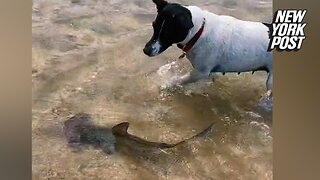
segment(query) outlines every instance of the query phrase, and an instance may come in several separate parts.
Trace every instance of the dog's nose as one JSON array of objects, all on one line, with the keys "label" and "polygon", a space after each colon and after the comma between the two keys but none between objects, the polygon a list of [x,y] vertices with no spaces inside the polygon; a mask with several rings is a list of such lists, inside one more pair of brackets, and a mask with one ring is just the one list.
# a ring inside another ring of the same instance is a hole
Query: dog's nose
[{"label": "dog's nose", "polygon": [[152,49],[147,47],[146,46],[143,50],[144,53],[149,56],[151,55]]}]

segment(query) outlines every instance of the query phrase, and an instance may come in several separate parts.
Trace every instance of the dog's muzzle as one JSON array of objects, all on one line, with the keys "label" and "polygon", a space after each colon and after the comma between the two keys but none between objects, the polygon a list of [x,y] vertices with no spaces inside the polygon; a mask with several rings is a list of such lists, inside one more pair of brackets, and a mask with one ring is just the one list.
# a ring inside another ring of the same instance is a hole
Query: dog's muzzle
[{"label": "dog's muzzle", "polygon": [[160,41],[152,41],[151,43],[147,43],[144,49],[143,48],[143,52],[147,55],[151,57],[152,56],[158,55],[160,51],[161,47],[160,43],[158,42]]},{"label": "dog's muzzle", "polygon": [[143,50],[143,51],[146,55],[151,56],[153,50],[151,46],[147,47],[147,45]]}]

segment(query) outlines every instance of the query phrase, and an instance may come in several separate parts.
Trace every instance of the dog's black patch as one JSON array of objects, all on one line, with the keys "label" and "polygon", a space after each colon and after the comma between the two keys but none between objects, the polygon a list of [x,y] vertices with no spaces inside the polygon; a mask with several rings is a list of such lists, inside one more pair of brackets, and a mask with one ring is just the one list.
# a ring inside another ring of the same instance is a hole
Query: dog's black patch
[{"label": "dog's black patch", "polygon": [[271,27],[271,24],[267,23],[261,23],[263,24],[269,28]]},{"label": "dog's black patch", "polygon": [[168,3],[167,1],[163,0],[153,0],[153,1],[156,5],[158,12],[162,10]]},{"label": "dog's black patch", "polygon": [[177,47],[181,49],[183,49],[184,46],[181,44],[177,44]]},{"label": "dog's black patch", "polygon": [[[174,43],[178,43],[182,41],[186,38],[189,31],[193,26],[191,13],[188,9],[184,7],[179,4],[173,3],[166,3],[166,5],[161,8],[158,8],[158,14],[155,20],[152,25],[154,32],[152,37],[146,45],[144,49],[144,53],[149,56],[151,55],[152,51],[152,45],[158,40],[161,45],[160,50],[158,54],[164,51]],[[157,7],[161,5],[156,3]]]}]

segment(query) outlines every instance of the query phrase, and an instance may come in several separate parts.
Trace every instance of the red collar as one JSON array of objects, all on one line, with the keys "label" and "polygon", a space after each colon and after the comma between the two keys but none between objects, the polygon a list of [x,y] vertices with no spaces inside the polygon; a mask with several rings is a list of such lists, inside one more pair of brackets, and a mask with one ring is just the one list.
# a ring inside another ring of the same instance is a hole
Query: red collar
[{"label": "red collar", "polygon": [[202,25],[200,29],[198,31],[185,46],[181,47],[181,45],[180,44],[177,46],[182,48],[183,52],[183,54],[178,58],[180,59],[184,57],[188,51],[190,51],[194,45],[200,37],[202,34],[204,29],[205,23],[205,19],[204,17]]}]

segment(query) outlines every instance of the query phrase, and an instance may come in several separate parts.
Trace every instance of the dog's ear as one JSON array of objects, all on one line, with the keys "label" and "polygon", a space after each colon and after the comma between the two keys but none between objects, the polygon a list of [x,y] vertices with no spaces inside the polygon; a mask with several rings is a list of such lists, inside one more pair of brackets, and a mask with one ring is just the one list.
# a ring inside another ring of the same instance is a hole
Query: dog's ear
[{"label": "dog's ear", "polygon": [[186,30],[188,30],[192,28],[193,26],[194,28],[194,24],[193,24],[191,16],[189,16],[185,14],[183,14],[175,16],[175,20],[176,18],[179,22],[181,28],[182,27]]},{"label": "dog's ear", "polygon": [[156,5],[158,12],[162,10],[168,3],[167,1],[163,0],[153,0],[153,1]]}]

